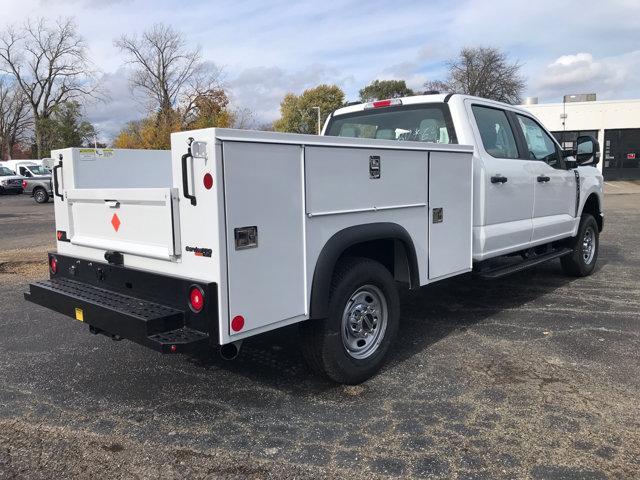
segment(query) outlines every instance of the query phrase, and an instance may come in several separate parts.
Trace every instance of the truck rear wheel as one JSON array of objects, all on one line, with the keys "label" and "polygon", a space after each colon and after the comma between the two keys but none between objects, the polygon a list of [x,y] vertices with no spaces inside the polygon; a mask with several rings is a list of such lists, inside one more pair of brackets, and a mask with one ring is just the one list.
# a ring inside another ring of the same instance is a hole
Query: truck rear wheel
[{"label": "truck rear wheel", "polygon": [[590,275],[594,270],[598,255],[599,241],[598,225],[594,217],[589,214],[583,214],[579,226],[577,235],[573,240],[572,248],[574,249],[572,253],[561,258],[561,264],[565,273],[572,276],[581,277]]},{"label": "truck rear wheel", "polygon": [[393,278],[390,273],[382,264],[367,258],[348,258],[338,264],[332,281],[329,304],[329,317],[323,320],[311,320],[303,323],[300,327],[303,353],[311,368],[318,373],[336,382],[347,384],[358,384],[368,379],[380,369],[398,332],[400,309],[398,292]]},{"label": "truck rear wheel", "polygon": [[34,198],[37,203],[42,204],[47,203],[49,199],[49,195],[47,191],[43,188],[37,188],[34,192],[33,194]]}]

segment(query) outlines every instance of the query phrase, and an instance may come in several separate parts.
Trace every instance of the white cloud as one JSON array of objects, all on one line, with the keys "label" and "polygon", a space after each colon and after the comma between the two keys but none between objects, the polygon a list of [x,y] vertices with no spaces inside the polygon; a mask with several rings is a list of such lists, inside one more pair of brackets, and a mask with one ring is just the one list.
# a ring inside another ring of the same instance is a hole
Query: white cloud
[{"label": "white cloud", "polygon": [[296,71],[291,71],[275,66],[270,67],[262,66],[244,69],[236,76],[226,82],[230,89],[233,103],[241,108],[247,108],[251,110],[258,121],[272,121],[279,117],[279,105],[284,96],[289,92],[300,94],[303,90],[316,86],[321,83],[331,83],[343,87],[352,83],[353,79],[348,76],[341,76],[337,70],[329,68],[321,64],[313,64]]},{"label": "white cloud", "polygon": [[100,83],[106,98],[105,101],[93,101],[85,105],[85,116],[97,128],[100,141],[110,142],[127,122],[143,118],[146,114],[143,102],[135,97],[129,86],[128,77],[129,72],[123,67],[111,73],[104,73],[100,79]]},{"label": "white cloud", "polygon": [[560,56],[546,67],[540,76],[531,83],[533,91],[544,97],[559,99],[565,94],[588,93],[597,93],[599,99],[622,98],[628,96],[636,96],[640,94],[638,90],[637,73],[640,69],[640,49],[625,54],[606,57],[596,58],[590,53],[585,52]]}]

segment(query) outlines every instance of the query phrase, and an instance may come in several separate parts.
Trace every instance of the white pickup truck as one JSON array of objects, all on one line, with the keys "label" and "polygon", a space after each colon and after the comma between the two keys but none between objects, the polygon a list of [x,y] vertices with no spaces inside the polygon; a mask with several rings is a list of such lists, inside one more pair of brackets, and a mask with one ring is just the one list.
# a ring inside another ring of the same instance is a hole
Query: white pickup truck
[{"label": "white pickup truck", "polygon": [[299,322],[302,349],[311,367],[337,382],[358,384],[379,370],[399,328],[400,314],[398,286],[417,288],[449,277],[475,271],[478,277],[494,278],[558,258],[567,274],[581,276],[592,274],[597,260],[599,232],[603,229],[602,177],[596,167],[600,148],[592,137],[579,137],[575,151],[566,152],[529,112],[517,107],[463,95],[424,95],[349,106],[332,113],[319,136],[222,129],[206,129],[172,134],[170,151],[64,149],[51,153],[61,161],[54,169],[57,251],[49,254],[50,279],[31,284],[27,299],[88,324],[92,333],[128,339],[166,353],[190,353],[217,348],[226,359],[236,355],[244,338]]}]

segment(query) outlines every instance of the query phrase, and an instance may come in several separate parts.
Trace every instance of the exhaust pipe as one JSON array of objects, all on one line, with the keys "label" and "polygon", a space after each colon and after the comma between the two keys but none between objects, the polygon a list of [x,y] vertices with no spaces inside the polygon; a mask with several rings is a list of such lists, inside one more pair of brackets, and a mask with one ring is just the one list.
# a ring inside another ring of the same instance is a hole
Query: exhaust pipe
[{"label": "exhaust pipe", "polygon": [[219,348],[220,356],[225,360],[232,360],[236,358],[239,354],[242,343],[242,340],[240,340],[235,342],[223,345]]}]

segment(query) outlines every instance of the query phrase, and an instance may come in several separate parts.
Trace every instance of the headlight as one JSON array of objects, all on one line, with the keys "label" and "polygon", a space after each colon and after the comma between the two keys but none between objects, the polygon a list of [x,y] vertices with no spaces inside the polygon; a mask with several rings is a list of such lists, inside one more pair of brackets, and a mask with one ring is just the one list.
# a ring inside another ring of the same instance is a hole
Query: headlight
[{"label": "headlight", "polygon": [[6,180],[2,180],[1,182],[0,180],[0,184],[5,185],[9,184],[8,183],[8,181]]}]

